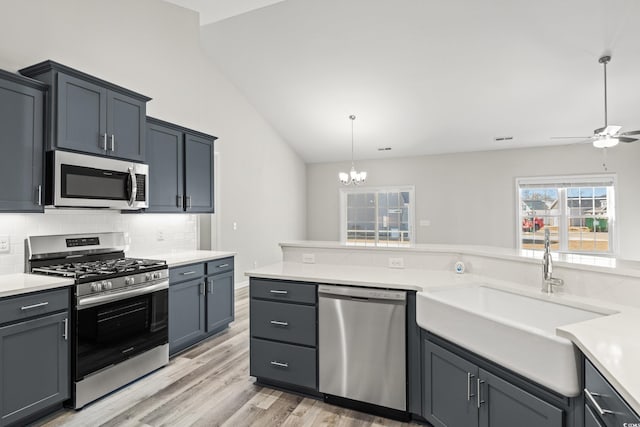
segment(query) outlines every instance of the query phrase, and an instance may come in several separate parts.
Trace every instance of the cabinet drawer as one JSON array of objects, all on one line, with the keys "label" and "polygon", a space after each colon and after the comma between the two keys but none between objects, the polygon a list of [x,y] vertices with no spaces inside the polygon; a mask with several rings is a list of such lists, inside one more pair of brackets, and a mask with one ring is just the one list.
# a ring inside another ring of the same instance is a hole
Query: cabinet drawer
[{"label": "cabinet drawer", "polygon": [[204,276],[205,268],[204,262],[197,264],[193,264],[169,269],[169,279],[171,284]]},{"label": "cabinet drawer", "polygon": [[250,375],[255,377],[268,379],[309,388],[317,390],[316,364],[316,349],[287,344],[272,342],[254,338],[251,339],[250,362]]},{"label": "cabinet drawer", "polygon": [[259,300],[253,299],[250,305],[250,324],[252,336],[256,337],[312,346],[316,347],[316,310],[315,306],[291,304]]},{"label": "cabinet drawer", "polygon": [[0,324],[14,321],[64,310],[69,309],[69,288],[52,291],[33,293],[28,294],[17,297],[11,297],[0,300]]},{"label": "cabinet drawer", "polygon": [[[601,409],[614,412],[602,415],[598,414],[607,427],[619,427],[627,424],[640,423],[640,419],[626,403],[623,399],[587,359],[585,362],[585,386],[592,398]],[[594,413],[598,413],[597,409],[585,391],[585,403],[594,409]]]},{"label": "cabinet drawer", "polygon": [[256,279],[252,278],[250,284],[250,292],[251,298],[258,298],[279,301],[295,302],[312,304],[316,304],[316,285],[311,283],[284,281],[265,279]]},{"label": "cabinet drawer", "polygon": [[234,259],[230,257],[226,258],[220,259],[219,260],[211,261],[207,262],[207,274],[210,275],[218,273],[221,273],[229,271],[233,271],[234,267]]}]

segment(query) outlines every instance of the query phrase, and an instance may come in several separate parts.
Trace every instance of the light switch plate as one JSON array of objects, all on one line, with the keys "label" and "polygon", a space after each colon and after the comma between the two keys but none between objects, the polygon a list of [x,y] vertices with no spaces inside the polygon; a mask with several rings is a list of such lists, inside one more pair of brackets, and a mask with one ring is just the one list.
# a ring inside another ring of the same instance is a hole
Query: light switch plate
[{"label": "light switch plate", "polygon": [[0,237],[0,253],[9,253],[10,251],[10,237],[7,235],[3,235],[1,236]]},{"label": "light switch plate", "polygon": [[397,258],[389,258],[388,267],[391,268],[400,268],[398,269],[404,268],[404,259],[400,257],[395,257]]},{"label": "light switch plate", "polygon": [[314,264],[315,262],[315,254],[311,253],[312,254],[307,253],[302,255],[302,261],[303,263]]}]

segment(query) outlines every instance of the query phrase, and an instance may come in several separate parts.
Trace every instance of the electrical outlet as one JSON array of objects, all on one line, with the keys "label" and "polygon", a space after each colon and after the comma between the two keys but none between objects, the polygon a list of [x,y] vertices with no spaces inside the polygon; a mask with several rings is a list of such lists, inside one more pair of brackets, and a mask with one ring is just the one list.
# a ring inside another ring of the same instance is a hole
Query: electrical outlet
[{"label": "electrical outlet", "polygon": [[422,219],[419,221],[419,225],[425,227],[429,226],[431,225],[431,221],[427,219]]},{"label": "electrical outlet", "polygon": [[315,262],[315,254],[311,253],[312,254],[307,253],[302,255],[302,261],[303,263],[314,264]]},{"label": "electrical outlet", "polygon": [[396,257],[398,258],[389,258],[388,267],[391,268],[404,268],[404,259],[400,257]]},{"label": "electrical outlet", "polygon": [[4,236],[0,236],[0,253],[9,253],[10,251],[10,239],[8,235],[2,235]]},{"label": "electrical outlet", "polygon": [[165,240],[165,236],[164,231],[158,230],[156,239],[160,242]]}]

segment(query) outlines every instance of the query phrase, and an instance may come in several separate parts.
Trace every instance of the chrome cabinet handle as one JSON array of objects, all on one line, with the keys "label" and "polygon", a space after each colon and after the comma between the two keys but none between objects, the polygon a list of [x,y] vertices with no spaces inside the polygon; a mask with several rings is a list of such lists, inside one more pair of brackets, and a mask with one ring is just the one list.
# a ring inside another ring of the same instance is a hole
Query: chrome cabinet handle
[{"label": "chrome cabinet handle", "polygon": [[200,285],[200,293],[201,295],[205,295],[205,285],[206,284],[202,283]]},{"label": "chrome cabinet handle", "polygon": [[271,365],[283,368],[288,368],[288,363],[284,363],[275,361],[271,361],[270,363]]},{"label": "chrome cabinet handle", "polygon": [[288,294],[288,291],[284,290],[270,290],[270,293],[277,294],[281,294],[285,295]]},{"label": "chrome cabinet handle", "polygon": [[102,145],[101,148],[106,151],[107,151],[107,139],[108,137],[106,131],[103,135],[102,141]]},{"label": "chrome cabinet handle", "polygon": [[218,268],[224,268],[229,266],[229,264],[227,263],[223,264],[220,265],[216,267]]},{"label": "chrome cabinet handle", "polygon": [[213,294],[213,289],[214,291],[213,284],[213,280],[208,280],[209,292],[209,294]]},{"label": "chrome cabinet handle", "polygon": [[36,201],[37,205],[42,206],[42,185],[38,185],[36,189]]},{"label": "chrome cabinet handle", "polygon": [[115,152],[115,136],[113,133],[110,137],[110,142],[111,144],[110,151]]},{"label": "chrome cabinet handle", "polygon": [[481,405],[486,402],[485,401],[481,399],[481,384],[485,383],[485,381],[481,380],[478,378],[476,381],[477,388],[476,391],[477,404],[477,408],[480,409]]},{"label": "chrome cabinet handle", "polygon": [[22,306],[21,309],[23,311],[29,310],[41,307],[47,306],[50,303],[48,302],[43,302],[35,304],[26,306]]},{"label": "chrome cabinet handle", "polygon": [[273,320],[272,321],[271,319],[270,324],[274,325],[281,326],[285,327],[289,325],[288,322],[279,321]]},{"label": "chrome cabinet handle", "polygon": [[180,273],[182,275],[191,275],[196,273],[196,271],[189,271]]},{"label": "chrome cabinet handle", "polygon": [[185,197],[186,199],[186,208],[189,209],[192,207],[191,200],[191,196],[187,196]]},{"label": "chrome cabinet handle", "polygon": [[475,377],[473,374],[469,373],[467,373],[467,400],[470,401],[472,397],[473,397],[476,395],[471,393],[471,379]]},{"label": "chrome cabinet handle", "polygon": [[601,394],[593,392],[591,392],[586,388],[584,389],[585,395],[589,401],[595,408],[599,413],[601,416],[614,414],[614,412],[610,410],[606,409],[603,409],[597,402],[594,397],[595,396],[601,396]]},{"label": "chrome cabinet handle", "polygon": [[66,342],[68,339],[68,318],[65,318],[63,322],[64,326],[63,333],[63,337]]},{"label": "chrome cabinet handle", "polygon": [[183,202],[184,202],[182,195],[177,195],[177,201],[176,199],[177,207],[181,208],[184,208]]}]

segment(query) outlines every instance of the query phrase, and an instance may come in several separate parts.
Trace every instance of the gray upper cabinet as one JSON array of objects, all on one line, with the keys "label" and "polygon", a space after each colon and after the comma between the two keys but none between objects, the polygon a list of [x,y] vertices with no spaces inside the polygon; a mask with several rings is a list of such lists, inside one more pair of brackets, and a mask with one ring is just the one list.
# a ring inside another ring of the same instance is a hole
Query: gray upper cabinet
[{"label": "gray upper cabinet", "polygon": [[43,212],[44,208],[42,203],[44,124],[44,103],[47,85],[15,74],[0,70],[0,144],[2,152],[0,159],[0,191],[0,212]]},{"label": "gray upper cabinet", "polygon": [[214,213],[214,141],[218,138],[147,116],[147,159],[149,166],[150,186],[149,205],[147,212],[168,213],[182,212],[203,213]]},{"label": "gray upper cabinet", "polygon": [[213,164],[214,151],[213,140],[190,134],[185,134],[185,182],[186,210],[192,212],[205,213],[214,211]]},{"label": "gray upper cabinet", "polygon": [[135,161],[145,161],[145,128],[146,104],[150,98],[52,61],[46,61],[21,70],[20,73],[44,82],[50,86],[51,94],[49,105],[50,118],[47,133],[47,149],[60,148],[92,154],[110,156]]}]

